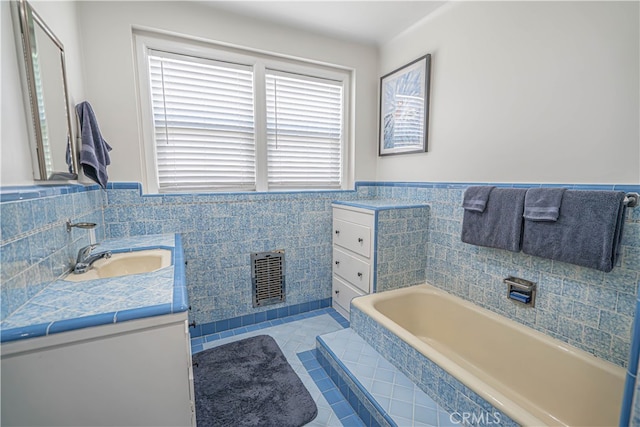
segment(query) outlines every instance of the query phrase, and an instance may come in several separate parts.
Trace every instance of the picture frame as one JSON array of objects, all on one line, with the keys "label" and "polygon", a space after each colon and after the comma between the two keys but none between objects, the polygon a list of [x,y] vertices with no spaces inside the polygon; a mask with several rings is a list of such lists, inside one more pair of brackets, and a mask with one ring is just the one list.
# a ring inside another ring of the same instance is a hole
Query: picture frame
[{"label": "picture frame", "polygon": [[430,87],[431,54],[427,54],[380,78],[380,84],[379,150],[379,156],[427,152]]}]

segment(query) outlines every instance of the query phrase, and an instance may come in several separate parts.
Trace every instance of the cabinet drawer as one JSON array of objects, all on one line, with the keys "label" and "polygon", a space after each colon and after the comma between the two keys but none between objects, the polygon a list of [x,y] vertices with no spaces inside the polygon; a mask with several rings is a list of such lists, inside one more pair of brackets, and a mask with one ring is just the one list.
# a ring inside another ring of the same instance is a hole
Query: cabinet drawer
[{"label": "cabinet drawer", "polygon": [[333,219],[333,244],[341,246],[365,257],[369,259],[371,250],[371,227],[358,224],[335,218]]},{"label": "cabinet drawer", "polygon": [[333,272],[364,292],[369,294],[370,284],[370,264],[359,259],[335,247],[333,248]]},{"label": "cabinet drawer", "polygon": [[333,211],[333,218],[370,227],[373,228],[374,217],[372,213],[368,213],[354,210],[337,207],[334,206]]},{"label": "cabinet drawer", "polygon": [[332,294],[333,304],[338,305],[348,312],[350,312],[350,303],[353,298],[364,295],[362,292],[354,288],[338,277],[334,275],[333,278]]}]

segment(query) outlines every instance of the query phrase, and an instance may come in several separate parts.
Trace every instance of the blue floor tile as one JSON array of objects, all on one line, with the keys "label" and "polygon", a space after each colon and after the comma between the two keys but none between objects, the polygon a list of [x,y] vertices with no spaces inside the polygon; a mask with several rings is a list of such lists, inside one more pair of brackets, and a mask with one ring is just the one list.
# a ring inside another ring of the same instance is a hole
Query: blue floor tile
[{"label": "blue floor tile", "polygon": [[341,401],[330,406],[338,417],[341,420],[350,416],[355,415],[355,413],[352,408],[346,401]]}]

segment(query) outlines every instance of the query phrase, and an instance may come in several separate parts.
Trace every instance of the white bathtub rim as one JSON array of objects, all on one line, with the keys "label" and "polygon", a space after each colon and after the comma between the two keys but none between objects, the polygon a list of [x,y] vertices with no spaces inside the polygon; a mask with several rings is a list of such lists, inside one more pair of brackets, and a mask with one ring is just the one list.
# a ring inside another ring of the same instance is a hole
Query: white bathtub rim
[{"label": "white bathtub rim", "polygon": [[[417,288],[421,292],[436,293],[448,298],[452,298],[461,304],[499,321],[505,322],[512,327],[522,327],[522,332],[533,337],[547,342],[592,364],[596,363],[614,375],[624,378],[625,370],[606,360],[597,358],[586,352],[520,323],[451,294],[428,283],[363,296],[351,300],[354,306],[372,318],[383,327],[397,336],[488,402],[496,408],[523,426],[532,426],[549,425],[548,421],[543,421],[493,387],[466,370],[443,354],[376,310],[373,306],[378,301],[387,299],[390,293],[402,294],[415,292]],[[555,420],[555,426],[564,424],[546,411],[538,407],[537,409],[551,419]],[[425,354],[420,349],[424,349],[429,354]],[[380,318],[385,318],[382,323]]]}]

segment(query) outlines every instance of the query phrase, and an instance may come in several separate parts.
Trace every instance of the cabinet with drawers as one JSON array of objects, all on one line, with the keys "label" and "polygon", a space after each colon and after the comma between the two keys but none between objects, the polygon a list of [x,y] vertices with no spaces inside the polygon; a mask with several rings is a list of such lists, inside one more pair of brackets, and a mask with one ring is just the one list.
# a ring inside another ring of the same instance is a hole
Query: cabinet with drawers
[{"label": "cabinet with drawers", "polygon": [[374,272],[374,255],[375,217],[373,211],[347,206],[333,204],[333,267],[332,288],[333,308],[348,319],[351,299],[357,296],[368,294],[372,291],[372,284]]},{"label": "cabinet with drawers", "polygon": [[336,202],[332,205],[333,209],[332,306],[342,315],[349,319],[350,302],[355,297],[425,282],[426,276],[429,206],[423,203],[417,202],[401,202],[390,200],[359,200],[350,202]]}]

